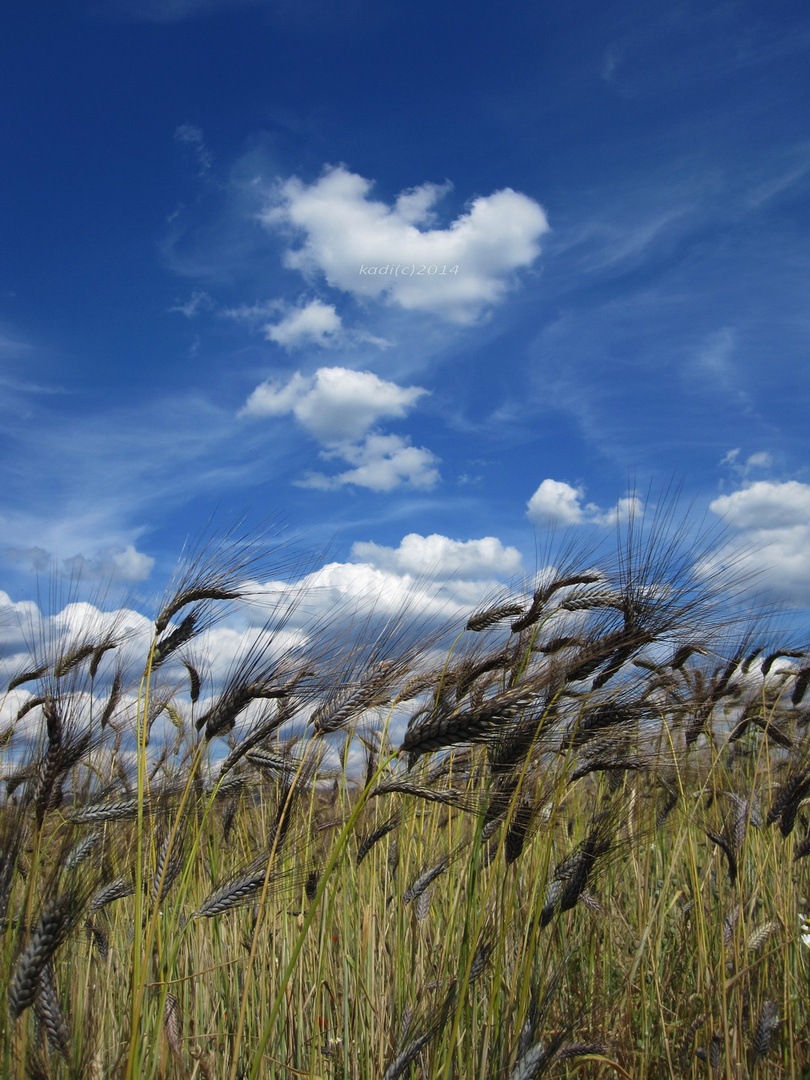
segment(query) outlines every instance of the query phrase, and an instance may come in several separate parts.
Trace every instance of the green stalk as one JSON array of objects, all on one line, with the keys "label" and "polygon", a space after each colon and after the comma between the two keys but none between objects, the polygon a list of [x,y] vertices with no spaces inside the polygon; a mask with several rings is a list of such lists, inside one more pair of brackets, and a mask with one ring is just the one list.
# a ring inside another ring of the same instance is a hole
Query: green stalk
[{"label": "green stalk", "polygon": [[322,899],[332,872],[343,852],[353,831],[362,810],[368,801],[373,785],[393,758],[393,752],[388,758],[380,762],[374,775],[361,793],[353,810],[343,827],[329,859],[326,864],[312,902],[306,914],[290,958],[282,976],[280,988],[261,1036],[251,1069],[246,1080],[256,1080],[265,1050],[270,1038],[284,998],[284,990],[294,970],[308,932]]}]

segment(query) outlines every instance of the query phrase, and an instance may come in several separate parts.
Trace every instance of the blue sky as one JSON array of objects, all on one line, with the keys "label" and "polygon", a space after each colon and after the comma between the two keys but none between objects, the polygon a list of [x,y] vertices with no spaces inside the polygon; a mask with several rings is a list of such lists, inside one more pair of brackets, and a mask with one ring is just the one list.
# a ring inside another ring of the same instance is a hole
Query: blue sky
[{"label": "blue sky", "polygon": [[810,329],[810,12],[800,2],[583,0],[564,5],[300,0],[10,0],[0,43],[3,166],[0,192],[0,384],[3,388],[0,583],[12,606],[35,596],[36,583],[51,565],[91,583],[116,572],[139,603],[160,590],[186,536],[246,513],[248,522],[280,517],[315,547],[329,542],[332,578],[349,582],[452,575],[469,601],[493,581],[533,572],[548,528],[606,532],[629,507],[646,514],[674,483],[698,516],[727,521],[729,542],[756,546],[737,558],[756,571],[780,604],[810,605],[810,479],[807,429]]}]

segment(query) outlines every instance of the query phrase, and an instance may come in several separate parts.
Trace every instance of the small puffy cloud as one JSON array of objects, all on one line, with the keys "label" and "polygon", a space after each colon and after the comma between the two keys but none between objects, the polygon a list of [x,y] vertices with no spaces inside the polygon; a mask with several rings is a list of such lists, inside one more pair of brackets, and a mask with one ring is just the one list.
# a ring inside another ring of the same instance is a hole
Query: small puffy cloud
[{"label": "small puffy cloud", "polygon": [[371,542],[356,542],[352,548],[352,558],[387,571],[410,574],[421,577],[439,578],[456,575],[465,578],[476,578],[515,574],[521,569],[521,554],[515,547],[505,547],[495,536],[465,541],[454,540],[439,534],[427,536],[411,533],[403,538],[398,548],[387,547]]},{"label": "small puffy cloud", "polygon": [[368,372],[360,372],[340,367],[319,368],[313,376],[306,377],[297,372],[285,385],[268,380],[253,391],[240,414],[251,417],[280,416],[292,413],[301,425],[319,441],[329,444],[361,439],[378,420],[385,417],[402,418],[427,390],[419,386],[403,387]]},{"label": "small puffy cloud", "polygon": [[381,418],[402,418],[427,391],[419,386],[403,387],[368,372],[359,372],[340,367],[319,368],[313,376],[305,377],[299,371],[285,384],[268,381],[255,389],[239,415],[254,417],[293,415],[308,432],[327,447],[320,455],[323,459],[343,461],[352,467],[332,477],[320,472],[309,472],[297,486],[326,490],[352,485],[379,492],[390,491],[402,485],[423,489],[433,487],[439,478],[437,458],[427,449],[413,446],[406,437],[369,431]]},{"label": "small puffy cloud", "polygon": [[386,492],[403,485],[421,489],[431,489],[440,478],[437,466],[439,459],[429,450],[411,445],[410,441],[397,435],[371,434],[358,444],[343,443],[321,453],[323,459],[339,459],[351,464],[352,468],[334,476],[311,472],[297,486],[328,490],[349,484],[379,492]]},{"label": "small puffy cloud", "polygon": [[599,524],[610,525],[641,518],[644,513],[644,505],[641,499],[635,494],[619,498],[615,508],[600,514],[595,519]]},{"label": "small puffy cloud", "polygon": [[539,486],[527,504],[528,517],[539,524],[565,526],[585,524],[612,525],[643,514],[643,505],[640,499],[634,494],[620,498],[614,509],[603,511],[594,503],[583,504],[584,489],[580,487],[575,488],[565,482],[547,478]]},{"label": "small puffy cloud", "polygon": [[583,488],[575,488],[564,482],[546,478],[539,486],[528,502],[528,514],[535,521],[546,524],[573,525],[585,521],[585,510],[581,503],[584,493]]},{"label": "small puffy cloud", "polygon": [[[220,315],[246,324],[263,332],[266,339],[274,342],[289,351],[309,345],[324,347],[369,344],[382,348],[389,347],[390,342],[361,328],[345,326],[333,305],[317,300],[308,300],[301,298],[295,306],[280,299],[223,309]],[[186,312],[185,306],[172,309]]]},{"label": "small puffy cloud", "polygon": [[756,581],[788,602],[797,605],[810,605],[810,485],[795,481],[758,481],[728,495],[720,496],[710,504],[710,509],[730,526],[739,531],[739,536],[716,554],[706,567],[707,572],[722,564],[733,565],[740,570],[752,572]]},{"label": "small puffy cloud", "polygon": [[293,309],[277,323],[268,323],[264,329],[266,338],[288,349],[293,349],[309,344],[326,345],[341,331],[341,320],[333,305],[328,305],[316,299],[305,306]]},{"label": "small puffy cloud", "polygon": [[120,579],[131,582],[146,580],[150,575],[155,562],[154,558],[136,550],[133,545],[129,544],[122,548],[112,550],[108,553],[108,557],[112,564],[116,575]]},{"label": "small puffy cloud", "polygon": [[540,254],[540,238],[550,229],[543,207],[527,196],[508,188],[474,199],[467,210],[444,228],[436,227],[433,208],[450,185],[424,184],[400,194],[393,206],[369,198],[372,182],[340,166],[328,168],[312,185],[293,178],[279,185],[260,219],[271,229],[292,229],[304,236],[301,244],[286,251],[285,264],[307,276],[323,274],[329,285],[360,298],[379,299],[407,310],[430,312],[457,323],[471,323],[506,294],[517,270],[530,266]]},{"label": "small puffy cloud", "polygon": [[285,385],[270,379],[259,385],[251,394],[238,415],[252,417],[269,417],[282,416],[292,412],[313,393],[315,378],[307,378],[297,372]]}]

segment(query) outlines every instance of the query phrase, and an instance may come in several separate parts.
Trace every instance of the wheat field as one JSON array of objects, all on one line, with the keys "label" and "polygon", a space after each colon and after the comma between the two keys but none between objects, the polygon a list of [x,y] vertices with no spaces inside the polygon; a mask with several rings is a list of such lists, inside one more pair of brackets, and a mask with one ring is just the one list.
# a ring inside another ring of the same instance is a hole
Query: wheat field
[{"label": "wheat field", "polygon": [[[222,675],[205,649],[213,628],[253,603],[264,564],[253,543],[231,536],[187,554],[155,611],[146,638],[115,618],[88,620],[61,634],[32,633],[4,696],[0,816],[0,1071],[3,1077],[240,1080],[271,1078],[530,1080],[539,1077],[810,1077],[810,936],[809,913],[810,659],[805,647],[775,632],[773,614],[746,607],[746,590],[661,523],[649,531],[627,527],[610,559],[563,549],[530,582],[492,597],[459,621],[365,608],[306,621],[307,589],[264,590],[253,631],[241,635]],[[271,578],[282,579],[284,551],[275,548]]]}]

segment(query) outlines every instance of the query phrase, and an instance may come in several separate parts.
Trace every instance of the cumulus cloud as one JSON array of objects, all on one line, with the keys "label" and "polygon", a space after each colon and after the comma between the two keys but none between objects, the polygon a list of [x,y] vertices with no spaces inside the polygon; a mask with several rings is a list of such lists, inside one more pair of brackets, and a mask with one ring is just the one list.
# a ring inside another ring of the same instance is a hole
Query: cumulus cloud
[{"label": "cumulus cloud", "polygon": [[349,612],[360,603],[384,615],[407,609],[414,615],[440,615],[446,612],[447,598],[441,599],[435,587],[429,588],[422,582],[417,584],[408,576],[381,569],[366,563],[345,563],[333,562],[310,574],[290,588],[302,591],[306,598],[307,618],[329,617],[336,612]]},{"label": "cumulus cloud", "polygon": [[541,523],[553,523],[565,525],[579,524],[584,521],[587,508],[583,508],[581,501],[584,496],[584,488],[575,488],[564,482],[546,478],[539,486],[528,502],[528,513],[532,519]]},{"label": "cumulus cloud", "polygon": [[428,390],[418,386],[402,387],[393,382],[381,379],[372,373],[355,371],[341,367],[319,368],[313,376],[303,376],[299,371],[285,384],[269,381],[262,384],[253,391],[239,415],[255,417],[280,416],[292,413],[301,425],[318,440],[326,444],[360,440],[378,420],[384,417],[402,418]]},{"label": "cumulus cloud", "polygon": [[311,471],[303,480],[297,482],[299,486],[325,490],[337,488],[348,484],[379,492],[387,492],[403,484],[420,489],[431,489],[439,480],[438,459],[429,449],[414,447],[408,439],[395,435],[371,434],[359,443],[342,443],[321,453],[321,458],[343,460],[354,467],[334,476]]},{"label": "cumulus cloud", "polygon": [[741,529],[775,529],[807,524],[810,520],[810,486],[796,481],[779,482],[759,481],[729,495],[720,496],[710,504],[710,509],[732,525]]},{"label": "cumulus cloud", "polygon": [[423,489],[434,487],[439,478],[438,459],[429,449],[413,446],[407,437],[369,430],[382,418],[402,418],[428,390],[418,386],[404,387],[368,372],[359,372],[340,367],[319,368],[312,377],[297,372],[285,383],[266,381],[253,391],[239,415],[250,417],[292,416],[315,438],[325,446],[319,456],[324,460],[342,461],[352,467],[333,476],[310,470],[297,486],[326,490],[352,485],[378,492],[386,492],[402,485]]},{"label": "cumulus cloud", "polygon": [[516,574],[521,569],[521,554],[515,547],[505,547],[495,536],[465,541],[454,540],[439,534],[427,536],[412,533],[405,536],[397,548],[386,547],[372,542],[356,542],[352,548],[352,558],[387,571],[432,578],[448,577],[455,574],[466,579]]},{"label": "cumulus cloud", "polygon": [[333,305],[328,305],[318,300],[313,300],[305,306],[292,309],[277,324],[270,323],[265,326],[265,334],[268,339],[288,349],[298,348],[308,344],[326,345],[341,331],[341,320]]},{"label": "cumulus cloud", "polygon": [[728,495],[720,496],[710,504],[710,509],[730,526],[739,531],[739,537],[724,548],[714,559],[712,563],[732,562],[742,570],[747,570],[756,575],[761,583],[787,601],[797,605],[810,604],[810,485],[793,480],[784,482],[758,481]]},{"label": "cumulus cloud", "polygon": [[582,487],[575,487],[565,482],[547,478],[539,486],[527,504],[528,514],[531,519],[539,524],[565,526],[585,524],[612,525],[643,513],[643,505],[638,496],[632,495],[620,498],[615,508],[605,511],[593,503],[583,503],[585,493]]},{"label": "cumulus cloud", "polygon": [[[450,618],[456,621],[451,628],[455,634],[478,605],[491,594],[499,568],[511,567],[516,558],[511,548],[504,548],[493,538],[464,542],[442,537],[413,537],[405,537],[398,548],[387,548],[373,544],[355,544],[352,551],[353,562],[332,562],[293,583],[267,582],[263,587],[276,604],[280,595],[300,596],[301,600],[287,626],[302,629],[305,634],[324,619],[331,623],[356,611],[371,611],[387,617],[404,613],[413,618]],[[467,560],[462,573],[458,572],[458,561],[448,560],[443,573],[423,559],[431,542],[444,551],[457,550],[461,560]],[[483,554],[491,543],[495,565],[487,565]],[[261,586],[251,594],[261,601]]]},{"label": "cumulus cloud", "polygon": [[[125,606],[108,612],[87,601],[68,601],[52,613],[42,611],[37,604],[29,601],[15,602],[7,593],[0,591],[0,678],[5,686],[14,677],[47,659],[51,661],[80,644],[114,641],[117,645],[102,662],[100,682],[104,686],[104,676],[122,655],[133,647],[139,650],[141,658],[147,654],[154,630],[153,621]],[[30,681],[0,704],[0,721],[14,721],[17,709],[36,691],[36,684]]]},{"label": "cumulus cloud", "polygon": [[[362,328],[345,326],[334,305],[315,299],[300,298],[297,304],[290,304],[280,299],[223,309],[221,315],[250,325],[264,333],[265,338],[290,351],[308,346],[329,347],[369,344],[382,348],[388,347],[391,342]],[[186,306],[171,309],[186,313]]]},{"label": "cumulus cloud", "polygon": [[540,254],[540,238],[550,229],[544,210],[534,200],[509,188],[473,200],[468,209],[445,228],[436,226],[434,207],[450,185],[423,184],[400,194],[393,206],[370,198],[372,182],[340,166],[327,168],[318,180],[308,185],[294,177],[279,185],[260,218],[271,229],[291,229],[303,237],[299,245],[286,250],[285,264],[309,277],[323,274],[329,285],[359,298],[378,299],[409,310],[430,312],[457,323],[472,323],[489,307],[498,302],[513,283],[515,271],[530,266]]},{"label": "cumulus cloud", "polygon": [[[493,537],[462,541],[438,535],[409,534],[395,547],[367,544],[355,544],[351,562],[333,562],[314,571],[285,580],[257,581],[250,586],[250,603],[233,604],[222,621],[202,631],[194,640],[194,663],[203,673],[204,695],[197,708],[205,709],[246,650],[265,651],[268,657],[281,658],[290,650],[299,655],[343,658],[368,651],[379,635],[391,634],[392,656],[413,642],[423,662],[432,663],[432,649],[440,650],[435,662],[440,664],[446,647],[470,616],[492,592],[497,574],[509,574],[520,566],[520,554]],[[114,666],[123,661],[127,680],[121,709],[133,719],[136,709],[135,689],[153,633],[153,619],[127,608],[106,612],[88,602],[68,602],[50,616],[29,601],[16,602],[0,591],[0,676],[6,681],[32,666],[29,648],[31,643],[55,657],[79,641],[113,639],[120,644],[105,657],[97,704],[101,708]],[[19,707],[31,697],[34,687],[24,686],[8,695],[0,710],[0,725],[13,722]],[[160,719],[151,732],[155,748],[174,733],[169,724]],[[257,716],[249,708],[240,720],[246,725]],[[88,692],[81,705],[89,710],[91,703]],[[179,679],[185,676],[177,660],[175,664]]]},{"label": "cumulus cloud", "polygon": [[149,578],[155,562],[154,558],[136,550],[133,544],[128,544],[123,547],[107,551],[98,561],[97,565],[100,576],[106,576],[108,566],[111,573],[116,579],[131,582],[143,581]]}]

